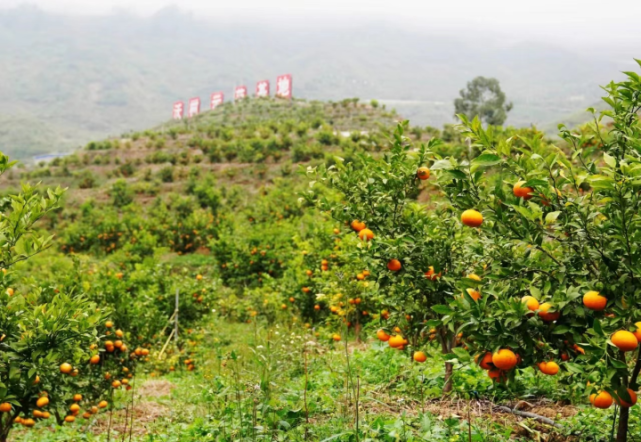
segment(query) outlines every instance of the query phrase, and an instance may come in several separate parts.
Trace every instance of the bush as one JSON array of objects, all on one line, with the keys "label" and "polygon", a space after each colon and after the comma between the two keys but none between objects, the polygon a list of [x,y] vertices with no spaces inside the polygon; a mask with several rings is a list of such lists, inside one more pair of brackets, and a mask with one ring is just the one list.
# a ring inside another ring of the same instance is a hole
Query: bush
[{"label": "bush", "polygon": [[174,180],[174,168],[171,166],[167,166],[163,168],[158,172],[158,176],[162,182],[167,183],[173,182]]},{"label": "bush", "polygon": [[125,180],[120,179],[115,181],[111,188],[110,193],[113,203],[114,207],[123,207],[132,203],[133,201],[133,193]]}]

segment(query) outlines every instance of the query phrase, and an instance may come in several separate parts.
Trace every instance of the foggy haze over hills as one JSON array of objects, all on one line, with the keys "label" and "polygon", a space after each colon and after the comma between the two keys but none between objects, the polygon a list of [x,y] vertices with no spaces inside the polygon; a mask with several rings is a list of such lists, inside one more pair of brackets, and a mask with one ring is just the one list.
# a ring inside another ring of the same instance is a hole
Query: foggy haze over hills
[{"label": "foggy haze over hills", "polygon": [[344,14],[331,21],[300,19],[286,25],[250,14],[242,21],[212,17],[205,13],[187,13],[172,6],[144,16],[122,12],[65,15],[33,6],[0,9],[0,150],[25,159],[35,153],[70,149],[93,139],[151,126],[169,118],[172,102],[200,95],[206,108],[210,93],[222,89],[229,100],[234,86],[245,83],[252,92],[256,81],[291,72],[294,77],[294,95],[298,98],[338,100],[351,96],[382,101],[416,124],[438,126],[453,121],[453,100],[465,83],[478,75],[497,77],[514,106],[507,123],[513,125],[547,125],[597,102],[602,94],[599,86],[620,77],[619,71],[632,68],[635,42],[641,41],[622,23],[620,34],[608,34],[613,46],[607,47],[607,40],[597,45],[593,35],[580,45],[580,39],[558,41],[511,33],[504,29],[489,29],[418,25],[416,21],[390,20],[379,16],[352,18]]}]

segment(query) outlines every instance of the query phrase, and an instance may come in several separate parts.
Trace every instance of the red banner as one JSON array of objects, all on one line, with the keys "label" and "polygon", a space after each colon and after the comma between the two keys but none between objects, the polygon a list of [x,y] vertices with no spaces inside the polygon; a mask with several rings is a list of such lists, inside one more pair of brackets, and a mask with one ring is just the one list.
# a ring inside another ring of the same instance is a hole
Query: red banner
[{"label": "red banner", "polygon": [[182,102],[175,102],[173,105],[173,109],[172,118],[176,120],[177,119],[182,119],[184,114],[184,103]]},{"label": "red banner", "polygon": [[243,99],[247,97],[247,87],[245,86],[237,86],[235,89],[234,98],[235,100],[239,100]]},{"label": "red banner", "polygon": [[224,100],[224,96],[223,92],[216,92],[211,95],[211,108],[212,110],[219,106],[219,105],[223,104]]},{"label": "red banner", "polygon": [[291,74],[286,74],[277,77],[276,94],[277,97],[286,98],[290,99],[292,96],[292,78]]},{"label": "red banner", "polygon": [[268,80],[261,80],[263,81],[259,81],[256,85],[256,90],[255,94],[257,98],[264,97],[269,97],[270,93],[270,84]]},{"label": "red banner", "polygon": [[200,98],[193,98],[189,100],[189,102],[188,117],[192,117],[199,114],[200,112],[201,101]]}]

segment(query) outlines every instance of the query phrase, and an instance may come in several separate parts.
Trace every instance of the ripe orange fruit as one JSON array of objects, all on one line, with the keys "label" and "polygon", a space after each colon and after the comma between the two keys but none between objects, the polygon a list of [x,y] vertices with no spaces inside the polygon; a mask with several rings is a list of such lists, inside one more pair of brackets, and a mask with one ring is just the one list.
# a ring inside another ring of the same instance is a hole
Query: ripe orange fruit
[{"label": "ripe orange fruit", "polygon": [[69,407],[70,411],[75,412],[80,410],[80,409],[79,405],[74,403],[75,404],[73,404]]},{"label": "ripe orange fruit", "polygon": [[119,348],[119,349],[123,346],[123,342],[120,340],[116,340],[114,343],[114,347]]},{"label": "ripe orange fruit", "polygon": [[201,274],[198,274],[196,277],[197,280],[200,281],[201,281],[203,277],[202,276]]},{"label": "ripe orange fruit", "polygon": [[357,274],[356,278],[359,280],[363,280],[365,279],[365,275],[362,273],[358,273],[360,274]]},{"label": "ripe orange fruit", "polygon": [[90,363],[94,365],[98,364],[100,361],[100,356],[98,355],[93,355],[90,359]]},{"label": "ripe orange fruit", "polygon": [[398,271],[400,270],[402,266],[400,261],[396,259],[391,259],[387,264],[387,268],[391,271]]},{"label": "ripe orange fruit", "polygon": [[72,366],[68,363],[64,363],[60,365],[60,371],[64,374],[69,374],[72,370]]},{"label": "ripe orange fruit", "polygon": [[498,382],[503,382],[505,381],[507,377],[504,371],[501,370],[497,368],[492,368],[488,370],[488,375],[491,379],[496,380],[498,380]]},{"label": "ripe orange fruit", "polygon": [[82,395],[80,394],[75,394],[73,397],[73,401],[78,402],[82,401]]},{"label": "ripe orange fruit", "polygon": [[32,427],[35,425],[35,421],[32,419],[29,418],[27,419],[22,420],[22,424],[27,427]]},{"label": "ripe orange fruit", "polygon": [[393,348],[398,348],[403,347],[405,341],[403,337],[400,335],[393,335],[388,341],[388,345]]},{"label": "ripe orange fruit", "polygon": [[637,394],[632,389],[628,388],[627,387],[627,391],[630,397],[631,402],[627,402],[621,398],[619,397],[616,398],[616,402],[622,407],[627,408],[631,407],[637,403]]},{"label": "ripe orange fruit", "polygon": [[7,288],[6,292],[8,296],[12,296],[14,293],[14,292],[13,288]]},{"label": "ripe orange fruit", "polygon": [[41,397],[37,400],[36,405],[40,408],[42,408],[48,405],[49,404],[49,400],[48,397],[43,397],[45,396]]},{"label": "ripe orange fruit", "polygon": [[341,340],[341,336],[340,335],[335,333],[335,334],[332,335],[332,339],[336,342],[339,342]]},{"label": "ripe orange fruit", "polygon": [[99,409],[100,408],[106,408],[108,406],[108,402],[104,400],[102,401],[98,404]]},{"label": "ripe orange fruit", "polygon": [[113,327],[113,322],[109,320],[107,321],[106,321],[105,325],[108,329],[109,328]]},{"label": "ripe orange fruit", "polygon": [[530,187],[522,187],[525,182],[526,181],[519,181],[514,185],[513,189],[513,193],[516,197],[521,198],[525,200],[529,200],[533,195],[532,196],[533,189]]},{"label": "ripe orange fruit", "polygon": [[535,311],[539,309],[540,304],[539,303],[537,299],[532,296],[525,296],[520,300],[524,303],[526,303],[527,308],[531,311]]},{"label": "ripe orange fruit", "polygon": [[623,330],[619,330],[612,335],[611,338],[612,343],[622,351],[626,352],[634,350],[638,347],[638,341],[635,335],[629,331]]},{"label": "ripe orange fruit", "polygon": [[98,407],[96,406],[92,406],[90,410],[89,410],[92,414],[96,414],[98,411]]},{"label": "ripe orange fruit", "polygon": [[542,362],[538,364],[539,368],[541,372],[547,375],[556,375],[558,372],[560,368],[558,364],[557,363],[553,361],[548,361],[550,362]]},{"label": "ripe orange fruit", "polygon": [[462,213],[461,218],[461,222],[465,225],[469,227],[479,227],[483,221],[483,217],[481,213],[477,211],[472,209],[468,209]]},{"label": "ripe orange fruit", "polygon": [[418,351],[414,353],[413,357],[414,361],[421,363],[425,362],[427,358],[426,354],[425,353],[421,351]]},{"label": "ripe orange fruit", "polygon": [[493,356],[491,352],[486,352],[481,359],[479,363],[480,367],[486,370],[489,370],[495,367],[493,361]]},{"label": "ripe orange fruit", "polygon": [[556,312],[552,313],[548,311],[553,307],[551,303],[546,302],[539,306],[539,315],[543,321],[548,322],[552,322],[558,320],[562,314],[560,312]]},{"label": "ripe orange fruit", "polygon": [[149,349],[142,349],[142,356],[148,356],[150,352]]},{"label": "ripe orange fruit", "polygon": [[605,409],[609,408],[613,403],[613,399],[611,395],[607,392],[605,391],[601,391],[595,396],[593,401],[593,405],[598,408]]},{"label": "ripe orange fruit", "polygon": [[318,311],[321,309],[320,305],[315,305],[314,308],[317,312]]},{"label": "ripe orange fruit", "polygon": [[419,167],[417,171],[417,177],[421,180],[427,180],[430,176],[430,172],[429,168],[425,167]]},{"label": "ripe orange fruit", "polygon": [[636,330],[637,331],[633,332],[638,341],[641,342],[641,322],[636,322],[635,324]]},{"label": "ripe orange fruit", "polygon": [[372,230],[365,228],[361,230],[360,230],[358,234],[359,239],[363,240],[368,241],[372,240],[375,236]]},{"label": "ripe orange fruit", "polygon": [[125,335],[124,334],[122,330],[116,330],[115,333],[116,336],[120,338],[121,338]]},{"label": "ripe orange fruit", "polygon": [[359,232],[366,228],[366,227],[365,223],[357,220],[353,220],[351,224],[352,229],[356,231],[357,232]]},{"label": "ripe orange fruit", "polygon": [[0,404],[0,412],[10,412],[12,409],[12,405],[9,403],[5,402]]},{"label": "ripe orange fruit", "polygon": [[75,421],[75,417],[72,415],[67,415],[64,420],[68,423],[73,423]]},{"label": "ripe orange fruit", "polygon": [[84,413],[82,417],[85,419],[89,419],[91,417],[91,413],[87,411],[87,412]]},{"label": "ripe orange fruit", "polygon": [[381,341],[386,342],[390,340],[390,335],[387,334],[383,329],[379,329],[377,332],[377,338]]},{"label": "ripe orange fruit", "polygon": [[595,291],[589,291],[584,294],[583,299],[583,304],[589,309],[596,311],[600,311],[604,310],[607,304],[607,297],[601,296],[599,292]]},{"label": "ripe orange fruit", "polygon": [[560,354],[561,359],[564,361],[568,361],[570,358],[568,354],[564,352]]},{"label": "ripe orange fruit", "polygon": [[112,385],[113,388],[119,388],[121,386],[121,382],[118,380],[114,380],[111,385]]},{"label": "ripe orange fruit", "polygon": [[336,229],[333,229],[333,233],[337,235],[341,232],[340,231],[338,228],[334,228]]},{"label": "ripe orange fruit", "polygon": [[502,370],[506,371],[510,370],[517,365],[517,358],[515,354],[511,350],[507,349],[501,349],[492,355],[492,361],[494,366]]},{"label": "ripe orange fruit", "polygon": [[50,417],[50,413],[46,411],[42,412],[42,418],[45,419],[49,419]]},{"label": "ripe orange fruit", "polygon": [[34,418],[41,418],[43,417],[43,413],[39,410],[33,410],[33,412],[32,414]]},{"label": "ripe orange fruit", "polygon": [[33,383],[35,384],[39,384],[40,383],[40,379],[39,375],[36,375],[36,376]]},{"label": "ripe orange fruit", "polygon": [[442,275],[441,271],[437,274],[436,274],[433,266],[430,266],[428,272],[425,272],[425,277],[433,281],[441,277]]},{"label": "ripe orange fruit", "polygon": [[480,292],[474,289],[470,288],[466,289],[466,290],[469,295],[474,301],[478,301],[481,297],[481,296]]}]

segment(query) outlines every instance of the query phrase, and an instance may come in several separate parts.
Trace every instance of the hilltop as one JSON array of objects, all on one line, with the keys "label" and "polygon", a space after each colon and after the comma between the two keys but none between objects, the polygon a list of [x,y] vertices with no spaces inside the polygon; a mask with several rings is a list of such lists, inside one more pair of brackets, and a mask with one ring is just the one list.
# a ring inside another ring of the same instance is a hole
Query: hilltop
[{"label": "hilltop", "polygon": [[302,100],[253,99],[235,103],[227,103],[212,111],[206,111],[191,119],[171,120],[146,131],[125,133],[120,136],[90,143],[70,156],[55,159],[36,168],[24,168],[3,176],[0,182],[3,187],[16,188],[22,180],[40,180],[44,186],[60,186],[69,188],[67,196],[71,204],[81,203],[89,198],[104,202],[111,198],[111,187],[119,179],[132,189],[132,197],[142,202],[149,202],[154,197],[183,189],[186,181],[200,169],[217,180],[219,186],[238,184],[264,184],[278,177],[295,175],[297,164],[320,160],[336,152],[380,150],[386,134],[401,118],[377,103],[360,103],[356,98],[327,103]]}]

